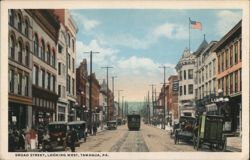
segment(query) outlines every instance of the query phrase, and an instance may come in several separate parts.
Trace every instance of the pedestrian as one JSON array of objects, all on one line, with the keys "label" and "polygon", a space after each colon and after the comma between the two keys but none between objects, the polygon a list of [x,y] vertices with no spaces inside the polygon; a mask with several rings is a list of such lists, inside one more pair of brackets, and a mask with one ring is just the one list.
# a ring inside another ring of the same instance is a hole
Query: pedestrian
[{"label": "pedestrian", "polygon": [[20,149],[24,150],[25,148],[25,140],[24,131],[22,130],[20,130],[19,134],[19,138],[18,149]]},{"label": "pedestrian", "polygon": [[31,129],[27,129],[25,135],[25,150],[28,151],[31,149],[30,142],[30,135],[29,130]]},{"label": "pedestrian", "polygon": [[19,141],[19,133],[17,129],[15,127],[13,132],[14,140],[14,146],[13,144],[14,150],[18,149]]},{"label": "pedestrian", "polygon": [[96,135],[97,129],[97,125],[98,124],[94,123],[93,128],[93,134]]},{"label": "pedestrian", "polygon": [[72,127],[70,132],[69,135],[70,133],[69,138],[70,139],[69,141],[70,145],[69,143],[71,150],[71,152],[75,152],[75,143],[77,140],[77,133],[73,127]]},{"label": "pedestrian", "polygon": [[29,132],[30,136],[30,140],[31,150],[35,150],[36,148],[37,134],[34,128],[35,127],[32,127]]},{"label": "pedestrian", "polygon": [[42,146],[43,151],[49,151],[49,146],[50,148],[49,143],[49,138],[50,140],[49,132],[47,131],[45,131],[43,135]]},{"label": "pedestrian", "polygon": [[9,143],[8,150],[10,152],[14,152],[15,150],[14,144],[15,142],[15,138],[12,130],[10,129],[9,133],[8,137],[9,135],[8,142]]}]

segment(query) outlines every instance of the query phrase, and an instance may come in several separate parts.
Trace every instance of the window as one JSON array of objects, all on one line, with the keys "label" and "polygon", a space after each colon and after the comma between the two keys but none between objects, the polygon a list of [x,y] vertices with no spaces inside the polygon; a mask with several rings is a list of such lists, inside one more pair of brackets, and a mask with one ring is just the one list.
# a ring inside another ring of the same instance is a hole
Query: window
[{"label": "window", "polygon": [[9,91],[10,93],[14,93],[14,70],[10,69],[9,72]]},{"label": "window", "polygon": [[186,95],[186,85],[184,85],[184,95]]},{"label": "window", "polygon": [[62,97],[61,94],[62,96],[61,91],[61,85],[58,85],[58,93],[59,97]]},{"label": "window", "polygon": [[33,84],[38,85],[38,67],[37,66],[33,66]]},{"label": "window", "polygon": [[193,86],[194,85],[190,84],[188,86],[188,92],[189,94],[193,94]]},{"label": "window", "polygon": [[218,73],[220,73],[220,57],[222,56],[218,55]]},{"label": "window", "polygon": [[212,89],[211,88],[211,81],[209,81],[209,93],[211,94]]},{"label": "window", "polygon": [[234,46],[234,52],[235,54],[234,53],[235,64],[239,63],[238,62],[238,42],[236,42]]},{"label": "window", "polygon": [[25,65],[29,66],[29,48],[30,47],[26,46],[25,55]]},{"label": "window", "polygon": [[19,40],[18,45],[18,62],[21,63],[22,63],[22,44]]},{"label": "window", "polygon": [[12,9],[10,10],[9,11],[9,24],[13,26],[14,26],[14,10]]},{"label": "window", "polygon": [[214,58],[213,63],[213,75],[216,75],[216,60]]},{"label": "window", "polygon": [[240,49],[240,54],[239,52],[240,56],[240,62],[242,58],[242,42],[240,38],[239,42],[240,40],[240,47],[239,45]]},{"label": "window", "polygon": [[180,96],[182,96],[182,86],[180,86]]},{"label": "window", "polygon": [[202,85],[202,99],[204,96],[204,85]]},{"label": "window", "polygon": [[15,44],[14,37],[12,36],[10,37],[9,48],[9,53],[10,57],[14,59],[15,49]]},{"label": "window", "polygon": [[230,66],[234,65],[233,64],[233,47],[231,45],[230,50]]},{"label": "window", "polygon": [[67,60],[68,64],[67,63],[69,70],[71,67],[71,61],[70,63],[71,59],[70,54],[68,54],[68,56]]},{"label": "window", "polygon": [[75,92],[75,81],[72,77],[72,93],[74,96]]},{"label": "window", "polygon": [[52,66],[55,67],[55,52],[53,50],[52,57]]},{"label": "window", "polygon": [[182,80],[182,71],[180,71],[179,74],[179,80]]},{"label": "window", "polygon": [[29,24],[27,20],[25,20],[25,25],[24,23],[25,27],[25,31],[24,29],[25,33],[25,34],[28,38],[29,34]]},{"label": "window", "polygon": [[70,49],[70,41],[71,37],[70,39],[70,34],[68,32],[68,46]]},{"label": "window", "polygon": [[47,89],[50,90],[51,88],[51,77],[50,73],[47,73]]},{"label": "window", "polygon": [[201,71],[199,71],[199,83],[201,83]]},{"label": "window", "polygon": [[206,64],[206,80],[208,77],[208,66]]},{"label": "window", "polygon": [[221,78],[221,83],[222,87],[221,87],[223,91],[223,94],[225,92],[224,89],[224,78],[225,77]]},{"label": "window", "polygon": [[50,46],[47,46],[47,63],[50,64],[51,58],[50,50]]},{"label": "window", "polygon": [[214,79],[213,82],[213,91],[215,94],[216,90],[216,79]]},{"label": "window", "polygon": [[56,80],[54,74],[52,77],[52,87],[54,93],[55,91],[55,82]]},{"label": "window", "polygon": [[59,43],[58,46],[58,53],[62,53],[63,48]]},{"label": "window", "polygon": [[24,86],[25,92],[25,96],[28,96],[29,90],[28,92],[29,87],[28,89],[29,82],[29,78],[26,74],[24,82],[25,83]]},{"label": "window", "polygon": [[224,69],[224,52],[222,52],[221,59],[221,70],[223,73]]},{"label": "window", "polygon": [[234,93],[233,92],[233,88],[234,90],[233,85],[233,73],[231,73],[230,76],[230,94]]},{"label": "window", "polygon": [[73,38],[72,40],[72,47],[73,53],[75,50],[75,46]]},{"label": "window", "polygon": [[22,21],[21,16],[22,15],[18,14],[18,24],[17,22],[18,26],[18,30],[22,33]]},{"label": "window", "polygon": [[204,82],[204,67],[202,70],[202,82]]},{"label": "window", "polygon": [[74,74],[75,70],[74,72],[75,68],[74,65],[75,67],[75,61],[73,57],[72,60],[72,70]]},{"label": "window", "polygon": [[45,88],[45,70],[41,70],[42,72],[42,88]]},{"label": "window", "polygon": [[210,62],[209,65],[209,78],[213,77],[212,76],[212,62]]},{"label": "window", "polygon": [[242,72],[240,68],[239,72],[240,76],[239,74],[240,80],[240,91],[242,91]]},{"label": "window", "polygon": [[42,40],[41,45],[41,56],[42,60],[47,61],[47,56],[45,60],[45,45],[44,40]]},{"label": "window", "polygon": [[186,80],[186,70],[184,70],[184,80]]},{"label": "window", "polygon": [[38,49],[39,45],[38,46],[39,42],[38,44],[38,37],[36,33],[34,37],[33,44],[34,48],[33,49],[34,55],[38,55],[38,53],[39,47]]},{"label": "window", "polygon": [[235,86],[234,84],[235,88],[235,90],[234,88],[236,94],[238,91],[238,71],[236,71],[235,74]]},{"label": "window", "polygon": [[20,94],[21,96],[22,92],[22,75],[23,74],[19,73],[17,75],[17,80],[18,90],[18,94]]},{"label": "window", "polygon": [[225,53],[226,55],[226,63],[225,61],[226,64],[226,68],[228,68],[228,50],[227,48]]},{"label": "window", "polygon": [[228,95],[228,91],[229,83],[228,76],[226,76],[226,95]]},{"label": "window", "polygon": [[58,65],[58,75],[61,75],[61,62],[59,62]]},{"label": "window", "polygon": [[188,72],[188,79],[193,79],[193,69],[189,69]]}]

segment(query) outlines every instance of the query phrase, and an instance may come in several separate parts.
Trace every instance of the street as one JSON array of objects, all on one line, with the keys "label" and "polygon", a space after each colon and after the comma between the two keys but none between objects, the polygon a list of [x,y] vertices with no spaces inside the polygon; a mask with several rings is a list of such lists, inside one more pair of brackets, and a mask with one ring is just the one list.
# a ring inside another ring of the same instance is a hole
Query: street
[{"label": "street", "polygon": [[186,144],[188,143],[181,142],[177,145],[174,144],[174,140],[170,138],[170,133],[166,131],[160,129],[153,126],[146,125],[142,123],[140,131],[128,131],[127,125],[118,126],[117,130],[105,130],[100,132],[95,136],[88,136],[86,143],[82,143],[80,146],[76,148],[76,152],[171,152],[175,151],[182,152],[192,152],[196,151],[191,144]]}]

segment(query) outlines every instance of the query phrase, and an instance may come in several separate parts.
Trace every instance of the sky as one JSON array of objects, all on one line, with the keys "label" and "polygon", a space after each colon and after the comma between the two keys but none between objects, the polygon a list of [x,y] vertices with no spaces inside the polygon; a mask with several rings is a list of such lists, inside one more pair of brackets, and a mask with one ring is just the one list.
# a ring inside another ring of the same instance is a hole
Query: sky
[{"label": "sky", "polygon": [[204,34],[207,41],[218,41],[233,27],[242,19],[242,10],[234,9],[205,9],[202,10],[164,9],[83,9],[81,10],[70,10],[74,20],[76,21],[78,28],[76,47],[77,57],[77,68],[84,57],[87,59],[89,69],[89,54],[83,53],[91,51],[98,52],[100,54],[93,54],[93,71],[100,82],[104,79],[106,80],[106,70],[100,67],[111,66],[114,68],[109,69],[109,84],[111,89],[111,76],[117,76],[114,81],[115,91],[115,99],[117,100],[117,90],[123,90],[120,97],[124,96],[124,101],[135,102],[143,101],[149,90],[151,94],[151,88],[150,84],[155,84],[158,93],[163,83],[163,69],[158,67],[163,65],[168,66],[166,70],[166,79],[170,75],[176,74],[175,67],[184,50],[189,44],[189,18],[194,21],[198,21],[202,23],[202,30],[191,29],[190,34],[190,46],[191,52],[195,51],[204,39]]}]

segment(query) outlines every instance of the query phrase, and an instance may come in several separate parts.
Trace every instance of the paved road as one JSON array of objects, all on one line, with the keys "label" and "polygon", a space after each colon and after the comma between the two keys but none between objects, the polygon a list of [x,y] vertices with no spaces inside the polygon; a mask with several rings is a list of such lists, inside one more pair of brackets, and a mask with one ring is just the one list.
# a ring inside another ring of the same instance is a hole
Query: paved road
[{"label": "paved road", "polygon": [[88,137],[87,142],[82,144],[78,147],[76,149],[77,152],[174,152],[172,151],[179,152],[192,152],[197,151],[193,149],[192,145],[187,143],[181,142],[177,145],[174,144],[174,140],[170,138],[169,134],[168,132],[155,127],[142,124],[140,131],[128,131],[127,125],[119,126],[117,130],[106,130],[99,133],[95,136]]}]

